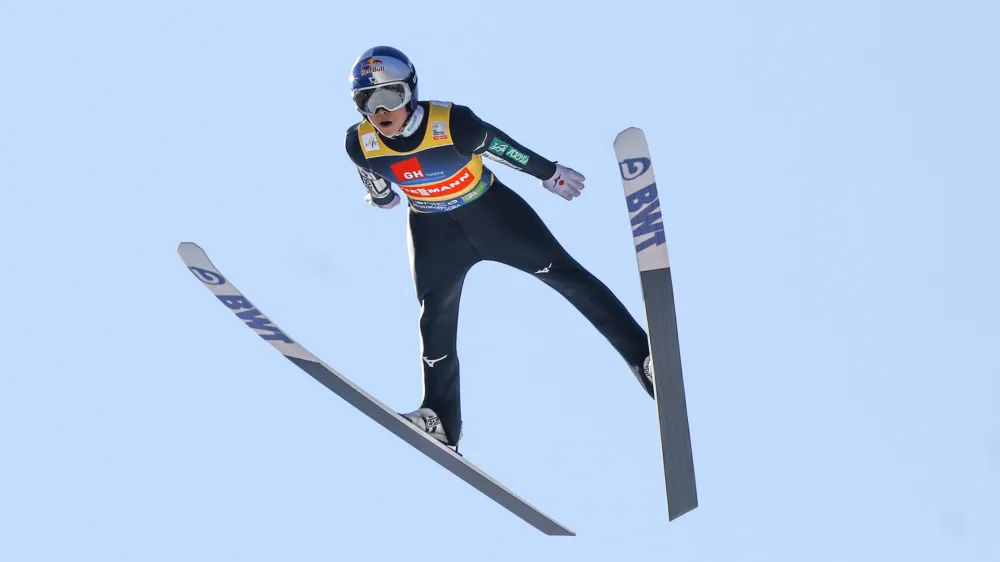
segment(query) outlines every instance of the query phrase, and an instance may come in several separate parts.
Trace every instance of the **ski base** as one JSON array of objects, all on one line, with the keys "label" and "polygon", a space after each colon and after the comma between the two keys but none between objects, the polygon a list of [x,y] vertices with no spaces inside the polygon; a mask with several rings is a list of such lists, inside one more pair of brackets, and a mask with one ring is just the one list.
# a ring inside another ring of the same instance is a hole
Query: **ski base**
[{"label": "ski base", "polygon": [[647,141],[641,128],[630,127],[620,132],[613,143],[624,188],[640,275],[653,369],[654,388],[668,507],[668,517],[671,521],[695,509],[698,503],[691,439],[683,379],[671,272],[659,196]]},{"label": "ski base", "polygon": [[292,339],[258,309],[214,266],[202,248],[192,242],[182,242],[178,247],[177,252],[186,266],[216,297],[251,329],[294,364],[370,418],[526,522],[547,535],[560,536],[575,536],[574,532],[544,514],[492,478],[456,452],[417,428],[395,411],[365,392]]}]

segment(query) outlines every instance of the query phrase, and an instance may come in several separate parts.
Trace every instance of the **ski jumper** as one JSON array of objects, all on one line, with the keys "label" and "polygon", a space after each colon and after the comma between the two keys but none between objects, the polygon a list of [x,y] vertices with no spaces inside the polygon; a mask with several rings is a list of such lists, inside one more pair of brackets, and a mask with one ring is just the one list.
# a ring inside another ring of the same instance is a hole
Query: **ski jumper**
[{"label": "ski jumper", "polygon": [[649,353],[647,334],[608,287],[570,256],[527,202],[500,181],[484,163],[484,157],[512,167],[543,181],[554,174],[555,164],[513,140],[510,136],[478,117],[468,107],[445,102],[420,101],[415,111],[421,120],[409,136],[384,137],[366,120],[347,129],[345,146],[375,204],[390,202],[395,195],[390,184],[396,184],[408,200],[408,240],[411,272],[421,310],[419,318],[424,394],[421,406],[436,411],[451,442],[457,442],[461,431],[459,360],[456,346],[459,305],[463,283],[470,267],[483,260],[499,262],[528,273],[556,290],[583,314],[632,368],[640,368]]}]

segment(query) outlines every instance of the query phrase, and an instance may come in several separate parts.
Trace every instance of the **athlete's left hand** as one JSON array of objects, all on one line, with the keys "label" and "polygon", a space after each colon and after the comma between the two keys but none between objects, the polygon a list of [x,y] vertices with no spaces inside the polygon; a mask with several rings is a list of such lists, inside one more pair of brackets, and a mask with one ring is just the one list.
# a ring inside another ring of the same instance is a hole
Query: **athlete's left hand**
[{"label": "athlete's left hand", "polygon": [[553,192],[567,200],[580,196],[585,178],[582,174],[566,166],[556,163],[556,169],[552,177],[547,180],[542,180],[542,186],[546,189]]}]

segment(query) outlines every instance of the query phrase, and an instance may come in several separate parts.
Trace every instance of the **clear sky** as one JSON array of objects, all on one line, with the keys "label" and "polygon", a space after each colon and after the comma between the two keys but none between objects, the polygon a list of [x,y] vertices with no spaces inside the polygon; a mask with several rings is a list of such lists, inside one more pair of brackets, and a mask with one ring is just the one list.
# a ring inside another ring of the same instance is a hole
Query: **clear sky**
[{"label": "clear sky", "polygon": [[[0,173],[5,305],[0,376],[0,559],[7,561],[570,560],[982,562],[1000,560],[1000,306],[996,297],[1000,232],[998,11],[996,2],[823,1],[530,3],[386,2],[377,3],[7,2],[0,11]],[[531,277],[500,265],[480,264],[468,276],[459,333],[466,426],[462,450],[476,464],[579,535],[568,539],[543,536],[346,404],[255,337],[185,269],[174,252],[179,241],[196,241],[244,293],[298,341],[388,405],[407,412],[420,402],[417,307],[408,270],[403,209],[372,209],[343,146],[343,133],[356,119],[345,80],[355,56],[373,44],[391,44],[409,53],[419,70],[421,95],[466,104],[534,150],[586,174],[585,194],[569,203],[542,189],[536,179],[502,167],[496,172],[538,211],[569,250],[644,320],[638,275],[611,141],[628,125],[645,129],[659,180],[671,252],[701,507],[668,524],[654,408],[618,356],[566,301]]]}]

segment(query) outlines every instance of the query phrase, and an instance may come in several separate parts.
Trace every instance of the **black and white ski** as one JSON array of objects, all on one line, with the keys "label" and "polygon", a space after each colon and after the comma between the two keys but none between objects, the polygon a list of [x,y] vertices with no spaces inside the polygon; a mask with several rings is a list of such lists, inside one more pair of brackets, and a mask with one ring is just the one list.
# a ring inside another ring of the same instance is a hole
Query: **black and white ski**
[{"label": "black and white ski", "polygon": [[630,127],[619,133],[613,142],[623,184],[640,274],[652,358],[654,389],[664,469],[669,520],[673,520],[698,506],[693,457],[681,363],[671,272],[659,196],[646,137],[640,128]]},{"label": "black and white ski", "polygon": [[461,455],[418,429],[399,414],[365,392],[292,339],[250,302],[212,263],[205,252],[196,243],[183,242],[176,249],[185,265],[222,303],[251,329],[293,363],[363,413],[505,508],[542,532],[549,535],[571,536],[576,534],[542,513],[469,462]]}]

